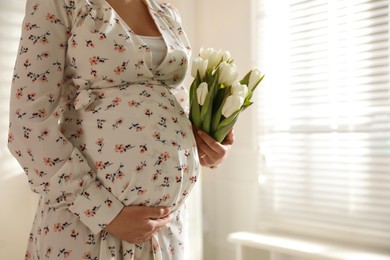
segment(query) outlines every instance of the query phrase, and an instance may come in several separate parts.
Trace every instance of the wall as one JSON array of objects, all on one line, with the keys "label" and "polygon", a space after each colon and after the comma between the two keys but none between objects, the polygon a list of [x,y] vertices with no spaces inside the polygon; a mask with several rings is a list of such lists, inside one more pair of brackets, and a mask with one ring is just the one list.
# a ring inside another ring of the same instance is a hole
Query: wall
[{"label": "wall", "polygon": [[[234,246],[226,241],[227,235],[231,232],[242,230],[253,231],[256,225],[256,208],[258,194],[256,153],[258,148],[255,139],[255,106],[249,108],[242,114],[235,128],[236,141],[227,160],[217,169],[210,170],[206,169],[203,173],[203,186],[204,242],[204,260],[232,260],[235,255]],[[253,65],[251,49],[253,37],[251,25],[251,0],[197,0],[197,31],[197,45],[207,47],[222,48],[230,51],[242,75]],[[193,50],[195,55],[197,50]]]}]

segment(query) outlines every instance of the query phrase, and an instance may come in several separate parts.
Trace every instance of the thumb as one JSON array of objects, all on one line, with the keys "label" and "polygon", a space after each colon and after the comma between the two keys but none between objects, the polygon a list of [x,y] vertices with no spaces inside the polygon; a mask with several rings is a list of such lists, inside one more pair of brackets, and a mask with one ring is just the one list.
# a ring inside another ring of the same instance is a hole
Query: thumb
[{"label": "thumb", "polygon": [[222,144],[227,145],[232,145],[234,143],[235,139],[233,127],[228,133],[224,140],[223,140]]},{"label": "thumb", "polygon": [[166,217],[170,213],[170,209],[167,207],[153,207],[152,209],[151,207],[149,213],[147,217],[151,219],[158,219]]}]

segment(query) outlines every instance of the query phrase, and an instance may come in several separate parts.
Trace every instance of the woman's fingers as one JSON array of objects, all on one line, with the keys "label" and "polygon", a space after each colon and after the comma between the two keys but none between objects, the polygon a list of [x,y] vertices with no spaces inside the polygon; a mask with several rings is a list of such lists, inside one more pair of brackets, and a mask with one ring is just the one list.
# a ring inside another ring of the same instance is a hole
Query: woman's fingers
[{"label": "woman's fingers", "polygon": [[225,157],[227,153],[227,147],[224,145],[218,142],[213,138],[204,132],[199,130],[198,134],[201,140],[202,140],[201,145],[202,150],[205,152],[211,161],[217,161]]},{"label": "woman's fingers", "polygon": [[158,219],[163,218],[169,215],[170,211],[171,210],[167,207],[145,207],[145,214],[146,214],[145,218],[148,219]]},{"label": "woman's fingers", "polygon": [[228,133],[222,143],[222,144],[227,145],[231,145],[233,144],[235,139],[233,127]]},{"label": "woman's fingers", "polygon": [[151,219],[147,220],[148,224],[151,225],[152,231],[151,229],[151,233],[153,233],[157,232],[163,228],[171,219],[171,215],[168,215],[162,218],[156,219]]},{"label": "woman's fingers", "polygon": [[219,153],[223,150],[223,146],[219,143],[213,138],[206,133],[202,131],[198,130],[197,133],[201,140],[202,140],[202,144],[205,146],[204,148],[208,153],[212,152]]},{"label": "woman's fingers", "polygon": [[215,139],[206,133],[193,127],[194,136],[196,141],[198,150],[199,158],[201,165],[206,166],[213,168],[222,162],[227,155],[229,150],[231,146],[234,142],[234,134],[233,130],[230,131],[222,143],[217,142]]},{"label": "woman's fingers", "polygon": [[123,208],[123,209],[114,219],[104,230],[109,233],[117,237],[130,243],[138,243],[143,242],[147,240],[151,237],[153,233],[157,232],[163,228],[171,220],[171,216],[169,208],[165,207],[155,207],[133,206],[128,206]]},{"label": "woman's fingers", "polygon": [[199,153],[200,161],[203,166],[207,166],[210,167],[215,166],[222,162],[222,161],[226,156],[230,145],[225,145],[218,142],[213,138],[204,132],[202,131],[197,131],[195,135],[196,135],[196,137],[198,148]]}]

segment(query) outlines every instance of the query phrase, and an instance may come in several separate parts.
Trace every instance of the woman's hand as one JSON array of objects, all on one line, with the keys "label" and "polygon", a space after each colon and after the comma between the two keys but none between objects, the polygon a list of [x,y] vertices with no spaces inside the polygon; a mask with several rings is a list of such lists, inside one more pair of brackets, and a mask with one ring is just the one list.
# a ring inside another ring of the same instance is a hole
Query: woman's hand
[{"label": "woman's hand", "polygon": [[206,133],[200,130],[193,128],[194,134],[197,144],[199,157],[201,165],[212,168],[217,167],[226,157],[231,147],[234,142],[234,134],[233,129],[228,133],[224,140],[220,143]]},{"label": "woman's hand", "polygon": [[128,206],[123,208],[121,212],[116,216],[112,222],[105,227],[104,231],[109,233],[122,240],[124,240],[130,243],[139,243],[147,241],[151,237],[153,233],[157,232],[160,230],[170,221],[171,217],[169,208],[165,207],[156,207],[134,206]]}]

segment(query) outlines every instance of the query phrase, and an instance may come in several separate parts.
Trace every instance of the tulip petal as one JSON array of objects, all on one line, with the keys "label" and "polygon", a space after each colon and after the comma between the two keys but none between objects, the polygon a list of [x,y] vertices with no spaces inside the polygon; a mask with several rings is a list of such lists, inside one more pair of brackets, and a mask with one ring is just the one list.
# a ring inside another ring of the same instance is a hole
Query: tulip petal
[{"label": "tulip petal", "polygon": [[259,81],[262,76],[262,75],[259,69],[257,68],[255,68],[251,70],[248,82],[248,84],[247,84],[250,91],[254,91],[252,90],[258,85]]},{"label": "tulip petal", "polygon": [[228,96],[222,108],[222,115],[223,115],[227,118],[231,116],[233,113],[240,109],[244,102],[244,98],[240,96],[236,95],[231,95],[229,96]]},{"label": "tulip petal", "polygon": [[208,94],[208,84],[206,82],[202,82],[197,88],[196,90],[197,100],[199,104],[199,105],[203,106],[203,105],[205,102],[206,98]]}]

